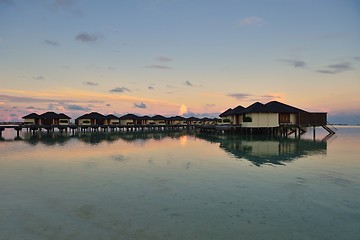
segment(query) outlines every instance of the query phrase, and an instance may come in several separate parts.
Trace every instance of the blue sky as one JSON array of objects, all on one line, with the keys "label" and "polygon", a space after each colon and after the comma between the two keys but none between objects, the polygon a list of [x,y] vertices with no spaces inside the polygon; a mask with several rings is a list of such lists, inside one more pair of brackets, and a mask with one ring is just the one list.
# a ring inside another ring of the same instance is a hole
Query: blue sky
[{"label": "blue sky", "polygon": [[64,112],[75,117],[90,111],[120,114],[126,113],[175,115],[180,114],[214,116],[230,107],[241,105],[246,106],[256,101],[265,102],[276,100],[311,111],[327,111],[330,119],[339,122],[360,123],[360,1],[334,0],[276,0],[248,1],[162,0],[102,1],[68,0],[0,0],[0,120],[17,120],[27,113],[50,111]]}]

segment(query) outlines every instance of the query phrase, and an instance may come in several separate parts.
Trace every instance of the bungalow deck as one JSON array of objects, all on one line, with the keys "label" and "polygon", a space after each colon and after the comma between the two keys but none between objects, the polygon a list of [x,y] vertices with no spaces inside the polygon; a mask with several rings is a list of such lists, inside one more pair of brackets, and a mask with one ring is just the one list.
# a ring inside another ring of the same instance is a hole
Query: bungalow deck
[{"label": "bungalow deck", "polygon": [[307,128],[313,127],[313,132],[314,138],[316,133],[316,127],[321,127],[327,131],[330,135],[334,135],[335,131],[326,125],[315,125],[304,127],[299,125],[291,124],[283,124],[278,127],[271,127],[267,128],[263,127],[255,128],[243,127],[240,125],[211,125],[197,126],[197,128],[201,133],[216,134],[229,134],[252,135],[274,135],[283,136],[287,137],[293,134],[297,137],[299,137],[307,132]]}]

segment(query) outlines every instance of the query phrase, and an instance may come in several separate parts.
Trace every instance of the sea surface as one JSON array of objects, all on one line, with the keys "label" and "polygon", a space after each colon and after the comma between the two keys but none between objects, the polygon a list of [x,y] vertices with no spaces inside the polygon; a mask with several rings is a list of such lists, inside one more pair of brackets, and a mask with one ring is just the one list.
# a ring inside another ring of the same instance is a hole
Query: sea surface
[{"label": "sea surface", "polygon": [[287,138],[251,136],[201,135],[195,132],[97,133],[68,134],[52,133],[31,134],[24,131],[18,139],[14,135],[14,131],[9,129],[4,132],[0,142],[0,239],[18,240],[67,239],[120,239],[173,240],[252,239],[351,240],[360,239],[360,127],[343,127],[338,127],[335,135],[328,138],[323,130],[317,128],[315,137],[312,130],[299,139],[292,137]]}]

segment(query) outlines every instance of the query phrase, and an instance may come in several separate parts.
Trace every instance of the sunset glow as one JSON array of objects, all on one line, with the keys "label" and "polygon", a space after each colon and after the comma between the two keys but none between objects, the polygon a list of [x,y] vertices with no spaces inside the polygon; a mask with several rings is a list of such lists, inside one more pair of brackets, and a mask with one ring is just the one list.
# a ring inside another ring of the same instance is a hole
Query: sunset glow
[{"label": "sunset glow", "polygon": [[21,121],[21,117],[32,112],[42,113],[48,111],[63,112],[74,118],[88,112],[96,111],[105,114],[127,114],[152,115],[159,114],[167,116],[179,115],[205,117],[216,117],[225,110],[240,105],[247,106],[257,101],[264,103],[275,100],[310,111],[328,111],[330,122],[355,124],[360,123],[360,5],[356,0],[342,1],[264,1],[192,1],[182,0],[100,1],[70,0],[29,1],[7,0],[0,3],[0,121]]}]

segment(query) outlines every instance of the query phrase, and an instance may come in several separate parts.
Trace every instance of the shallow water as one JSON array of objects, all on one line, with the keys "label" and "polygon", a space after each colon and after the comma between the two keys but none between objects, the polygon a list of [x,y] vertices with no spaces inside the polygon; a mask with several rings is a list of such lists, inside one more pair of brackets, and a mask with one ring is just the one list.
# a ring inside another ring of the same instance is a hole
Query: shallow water
[{"label": "shallow water", "polygon": [[300,139],[282,139],[274,137],[205,136],[192,133],[122,133],[66,135],[54,134],[31,135],[24,132],[20,140],[13,140],[12,132],[6,131],[0,145],[0,239],[207,239],[360,239],[360,127],[340,127],[336,135],[326,141],[321,130],[314,141],[311,131]]}]

